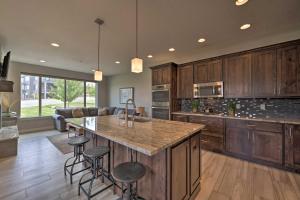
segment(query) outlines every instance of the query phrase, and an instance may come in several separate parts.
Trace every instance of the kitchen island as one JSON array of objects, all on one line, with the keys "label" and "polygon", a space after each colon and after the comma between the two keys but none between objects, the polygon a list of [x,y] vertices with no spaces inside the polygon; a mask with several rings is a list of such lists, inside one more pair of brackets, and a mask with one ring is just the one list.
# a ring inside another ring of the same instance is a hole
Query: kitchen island
[{"label": "kitchen island", "polygon": [[146,199],[172,200],[183,199],[191,199],[195,198],[200,189],[200,167],[201,163],[200,140],[200,133],[205,125],[163,120],[158,120],[154,119],[149,121],[139,122],[135,122],[133,127],[128,128],[121,125],[124,122],[113,116],[101,116],[99,117],[92,117],[68,119],[67,122],[83,127],[86,131],[96,135],[98,145],[106,145],[110,147],[111,151],[110,159],[106,158],[106,166],[109,169],[116,166],[121,163],[129,161],[133,159],[145,165],[147,169],[146,175],[138,182],[138,194]]}]

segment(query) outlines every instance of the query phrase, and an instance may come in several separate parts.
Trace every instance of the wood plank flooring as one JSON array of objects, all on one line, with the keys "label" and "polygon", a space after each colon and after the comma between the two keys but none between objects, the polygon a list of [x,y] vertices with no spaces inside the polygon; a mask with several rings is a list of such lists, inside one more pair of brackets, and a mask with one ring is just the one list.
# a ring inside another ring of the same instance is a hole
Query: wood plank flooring
[{"label": "wood plank flooring", "polygon": [[[63,166],[65,159],[71,155],[64,155],[57,150],[48,140],[46,136],[60,133],[56,131],[48,131],[37,133],[24,135],[20,136],[18,156],[2,159],[0,161],[0,200],[19,200],[39,199],[43,200],[82,199],[86,199],[85,195],[77,196],[77,185],[80,175],[75,177],[74,184],[70,185],[68,179],[65,179],[63,172]],[[251,163],[233,158],[205,151],[202,151],[202,188],[196,200],[295,200],[300,200],[300,175]],[[113,200],[119,198],[108,191],[95,197],[94,199]],[[97,183],[101,187],[100,183]]]}]

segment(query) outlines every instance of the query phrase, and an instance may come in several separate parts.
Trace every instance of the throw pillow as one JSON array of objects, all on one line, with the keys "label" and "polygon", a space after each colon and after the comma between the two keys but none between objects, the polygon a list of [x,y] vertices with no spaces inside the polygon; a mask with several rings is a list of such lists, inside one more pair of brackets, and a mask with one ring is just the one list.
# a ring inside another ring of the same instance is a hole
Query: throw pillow
[{"label": "throw pillow", "polygon": [[98,112],[98,116],[104,116],[108,114],[108,112],[107,108],[99,108]]},{"label": "throw pillow", "polygon": [[76,108],[72,110],[72,114],[73,118],[79,118],[84,117],[84,112],[83,114],[82,108]]}]

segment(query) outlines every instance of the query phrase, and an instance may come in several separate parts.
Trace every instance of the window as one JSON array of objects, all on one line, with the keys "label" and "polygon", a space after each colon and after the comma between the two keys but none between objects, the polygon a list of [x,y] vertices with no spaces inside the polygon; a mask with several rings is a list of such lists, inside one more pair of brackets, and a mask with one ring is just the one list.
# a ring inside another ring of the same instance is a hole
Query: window
[{"label": "window", "polygon": [[92,82],[86,82],[86,107],[95,107],[96,105],[96,83]]},{"label": "window", "polygon": [[56,108],[75,107],[96,107],[96,93],[97,83],[95,82],[79,80],[74,80],[51,77],[22,74],[21,75],[21,117],[31,117],[46,116],[50,116],[54,114]]},{"label": "window", "polygon": [[71,80],[67,80],[66,83],[66,99],[67,107],[84,107],[84,83],[83,81]]},{"label": "window", "polygon": [[63,79],[52,78],[46,77],[42,77],[41,88],[41,115],[44,116],[49,116],[54,114],[56,108],[64,108],[65,94],[65,88],[64,84],[65,80]]},{"label": "window", "polygon": [[37,76],[25,75],[21,75],[21,117],[34,117],[39,116],[39,77]]}]

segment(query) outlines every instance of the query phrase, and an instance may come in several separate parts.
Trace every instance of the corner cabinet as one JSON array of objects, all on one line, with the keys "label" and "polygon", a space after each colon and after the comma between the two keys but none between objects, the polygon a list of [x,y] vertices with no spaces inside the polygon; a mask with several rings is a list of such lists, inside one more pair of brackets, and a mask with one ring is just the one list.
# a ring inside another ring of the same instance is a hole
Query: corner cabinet
[{"label": "corner cabinet", "polygon": [[225,97],[229,98],[250,97],[252,96],[251,85],[251,54],[241,54],[243,55],[231,56],[224,59],[224,89]]},{"label": "corner cabinet", "polygon": [[187,65],[183,66],[179,66],[177,69],[177,98],[193,98],[193,65]]},{"label": "corner cabinet", "polygon": [[283,97],[290,96],[300,96],[300,46],[298,45],[293,45],[295,46],[290,46],[278,49],[277,52],[277,77],[278,91],[278,95]]},{"label": "corner cabinet", "polygon": [[285,166],[291,168],[298,170],[300,170],[300,125],[286,125],[285,130]]}]

